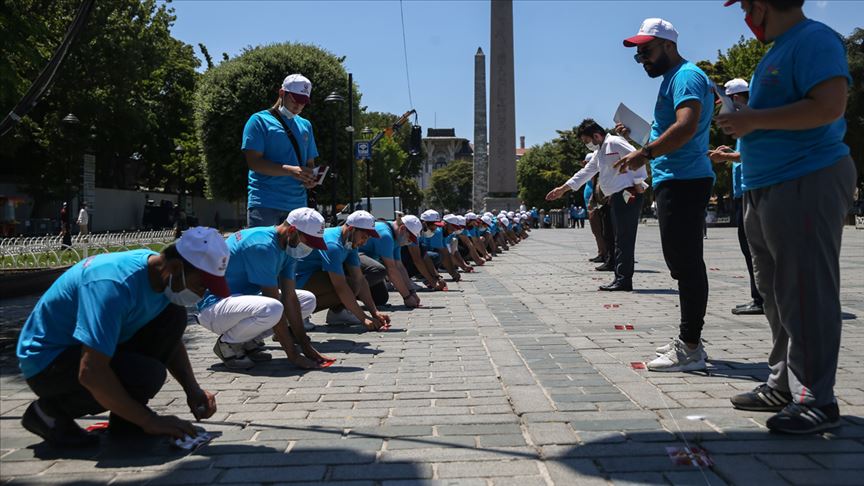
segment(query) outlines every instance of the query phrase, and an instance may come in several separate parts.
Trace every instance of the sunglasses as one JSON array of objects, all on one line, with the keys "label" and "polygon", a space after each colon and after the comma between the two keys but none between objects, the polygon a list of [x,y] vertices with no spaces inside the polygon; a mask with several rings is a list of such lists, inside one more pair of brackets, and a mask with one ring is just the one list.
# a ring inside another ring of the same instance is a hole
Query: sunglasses
[{"label": "sunglasses", "polygon": [[641,63],[648,60],[650,53],[654,51],[656,46],[660,45],[657,39],[655,39],[644,45],[644,49],[640,52],[639,52],[637,47],[637,53],[633,57],[637,63]]}]

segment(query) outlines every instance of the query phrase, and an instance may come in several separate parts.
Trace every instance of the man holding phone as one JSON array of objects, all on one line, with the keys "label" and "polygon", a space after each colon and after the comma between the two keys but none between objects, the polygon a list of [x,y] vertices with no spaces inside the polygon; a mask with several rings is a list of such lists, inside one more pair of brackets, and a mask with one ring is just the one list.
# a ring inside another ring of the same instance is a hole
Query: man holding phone
[{"label": "man holding phone", "polygon": [[308,79],[300,74],[291,74],[285,78],[279,91],[279,97],[270,109],[257,112],[250,117],[244,128],[241,148],[244,152],[248,167],[248,194],[247,223],[249,227],[272,226],[280,224],[292,210],[307,206],[307,190],[318,184],[323,175],[314,173],[314,160],[318,154],[311,123],[300,115],[304,107],[310,103],[312,84]]}]

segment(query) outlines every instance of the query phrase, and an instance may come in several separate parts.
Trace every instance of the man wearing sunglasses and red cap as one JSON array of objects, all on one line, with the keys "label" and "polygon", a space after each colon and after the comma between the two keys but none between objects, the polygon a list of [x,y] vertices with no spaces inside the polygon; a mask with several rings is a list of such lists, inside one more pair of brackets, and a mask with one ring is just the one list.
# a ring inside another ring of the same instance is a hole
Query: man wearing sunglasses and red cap
[{"label": "man wearing sunglasses and red cap", "polygon": [[195,378],[182,338],[187,322],[186,306],[197,304],[207,290],[222,297],[231,294],[224,276],[229,260],[228,249],[222,236],[212,228],[197,227],[190,229],[160,253],[144,249],[93,256],[79,262],[61,275],[39,300],[24,325],[16,348],[22,374],[38,399],[30,404],[22,418],[23,427],[56,447],[81,447],[97,445],[99,438],[86,432],[75,423],[76,418],[110,411],[109,433],[122,435],[137,434],[167,435],[176,438],[197,435],[191,423],[174,416],[159,416],[146,405],[163,387],[167,370],[182,385],[191,412],[196,419],[209,418],[216,410],[214,395],[202,389]]},{"label": "man wearing sunglasses and red cap", "polygon": [[273,357],[263,350],[265,339],[274,334],[290,362],[303,369],[318,368],[329,361],[314,348],[304,329],[304,320],[310,317],[316,306],[315,296],[311,292],[295,289],[295,270],[297,263],[314,251],[327,248],[323,240],[324,217],[313,209],[304,207],[292,210],[282,225],[244,229],[228,236],[227,244],[232,256],[225,275],[234,295],[224,298],[208,293],[199,305],[198,321],[201,326],[219,335],[214,346],[214,352],[228,369],[250,369],[257,362],[268,361]]},{"label": "man wearing sunglasses and red cap", "polygon": [[247,223],[249,227],[280,225],[293,209],[307,206],[307,190],[317,185],[313,176],[314,160],[318,154],[311,123],[300,115],[304,107],[310,103],[312,84],[308,79],[300,74],[291,74],[285,78],[279,90],[278,98],[270,109],[257,112],[249,118],[244,128],[241,149],[244,153],[248,168],[248,186]]}]

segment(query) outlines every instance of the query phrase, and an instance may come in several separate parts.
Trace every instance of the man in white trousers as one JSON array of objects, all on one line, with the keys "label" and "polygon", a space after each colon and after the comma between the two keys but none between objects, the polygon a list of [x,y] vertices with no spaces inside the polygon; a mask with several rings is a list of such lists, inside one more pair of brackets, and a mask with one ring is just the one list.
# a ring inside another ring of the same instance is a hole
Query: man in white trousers
[{"label": "man in white trousers", "polygon": [[295,264],[316,249],[327,249],[323,239],[324,217],[313,209],[304,207],[292,210],[281,225],[243,229],[228,236],[227,243],[231,257],[225,276],[234,295],[221,299],[208,293],[199,305],[199,324],[219,335],[213,350],[229,369],[249,369],[257,362],[270,360],[273,356],[263,351],[264,339],[274,333],[289,361],[301,368],[317,368],[332,360],[321,355],[312,345],[304,329],[303,321],[315,311],[316,299],[311,292],[295,289]]}]

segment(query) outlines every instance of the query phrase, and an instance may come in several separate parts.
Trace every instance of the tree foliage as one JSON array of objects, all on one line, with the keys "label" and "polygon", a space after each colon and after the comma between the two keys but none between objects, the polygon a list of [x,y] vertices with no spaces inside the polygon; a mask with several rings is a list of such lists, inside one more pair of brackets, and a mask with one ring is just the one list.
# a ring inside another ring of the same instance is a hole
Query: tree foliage
[{"label": "tree foliage", "polygon": [[557,131],[558,137],[541,145],[531,147],[517,163],[517,181],[520,199],[524,200],[529,207],[534,206],[547,209],[562,207],[571,200],[566,198],[556,201],[549,202],[544,199],[549,190],[562,184],[579,170],[588,151],[576,134],[576,127],[572,129]]},{"label": "tree foliage", "polygon": [[[317,46],[295,43],[281,43],[245,49],[240,55],[224,61],[203,74],[195,96],[195,118],[198,135],[203,149],[204,169],[208,193],[214,196],[234,200],[245,198],[247,189],[247,166],[240,148],[243,129],[248,118],[256,112],[269,108],[278,97],[278,91],[285,76],[292,73],[301,73],[312,81],[312,103],[304,109],[302,116],[312,122],[321,163],[331,162],[333,143],[337,148],[337,161],[331,169],[339,171],[341,200],[347,192],[348,185],[345,161],[353,160],[345,130],[347,119],[346,102],[331,105],[323,100],[332,92],[337,92],[347,100],[347,74],[339,59],[331,53]],[[326,184],[319,191],[318,203],[325,202],[331,190]],[[359,105],[359,96],[355,88],[355,111]]]},{"label": "tree foliage", "polygon": [[864,29],[856,28],[850,36],[846,38],[846,46],[852,83],[847,104],[846,114],[847,130],[845,141],[850,146],[851,154],[857,165],[859,181],[864,180]]},{"label": "tree foliage", "polygon": [[[192,125],[192,95],[196,81],[198,62],[192,47],[171,37],[170,29],[175,19],[173,11],[167,4],[153,0],[104,0],[96,3],[87,23],[59,71],[51,90],[42,100],[3,141],[0,158],[4,175],[24,183],[38,203],[65,195],[66,177],[80,187],[81,155],[90,147],[96,155],[96,184],[101,187],[177,187],[174,147],[178,144],[195,147]],[[7,113],[29,87],[60,42],[80,2],[76,0],[21,0],[5,3],[0,15],[5,37],[0,44],[0,109]],[[197,181],[196,151],[190,150],[182,158],[187,166],[184,174],[191,184]],[[81,121],[80,126],[65,130],[60,120],[68,113],[74,113]]]},{"label": "tree foliage", "polygon": [[432,172],[429,187],[426,191],[425,198],[428,206],[441,210],[456,212],[471,208],[472,202],[473,166],[472,162],[464,160],[455,160],[443,167]]}]

